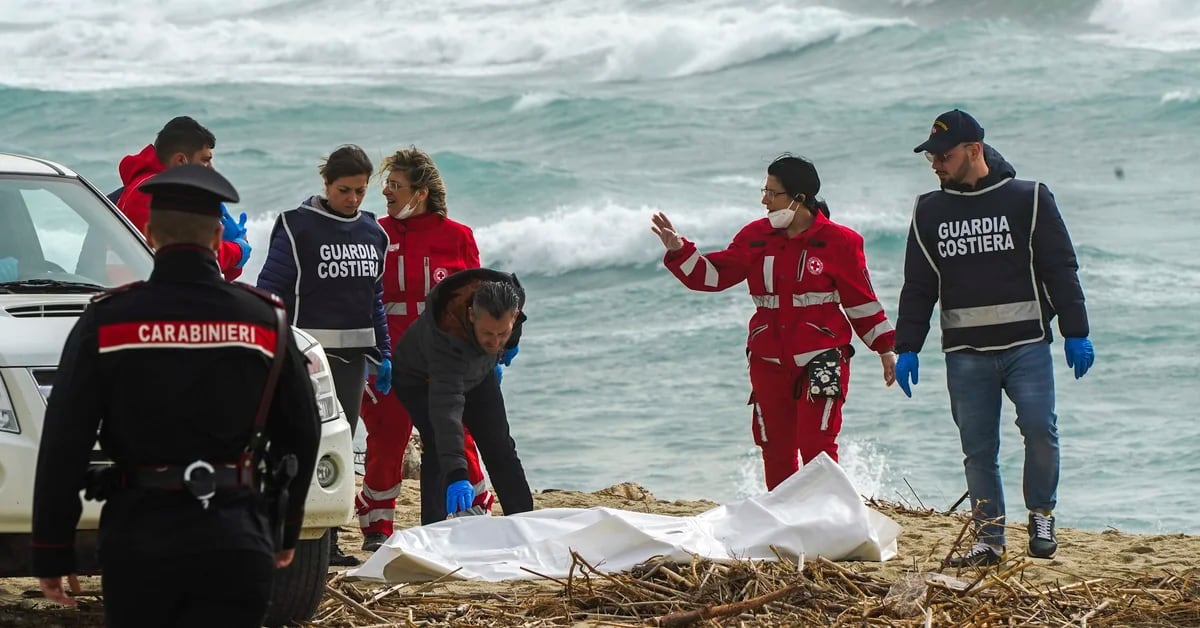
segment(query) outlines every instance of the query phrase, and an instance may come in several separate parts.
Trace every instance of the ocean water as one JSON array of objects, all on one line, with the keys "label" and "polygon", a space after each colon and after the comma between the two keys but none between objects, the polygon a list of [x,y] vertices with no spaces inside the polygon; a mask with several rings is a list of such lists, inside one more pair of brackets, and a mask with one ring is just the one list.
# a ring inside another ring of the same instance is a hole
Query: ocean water
[{"label": "ocean water", "polygon": [[[118,186],[118,159],[143,147],[170,116],[192,114],[217,134],[216,164],[241,190],[255,248],[245,279],[257,276],[273,216],[319,190],[318,161],[340,143],[358,142],[376,159],[411,143],[432,152],[448,183],[451,215],[475,227],[485,264],[518,272],[529,289],[529,320],[522,351],[503,381],[514,431],[533,486],[593,490],[624,480],[637,480],[660,497],[726,499],[762,491],[761,463],[751,438],[744,337],[752,306],[743,286],[716,295],[687,292],[660,265],[661,245],[648,229],[651,212],[664,210],[702,248],[721,248],[742,224],[761,215],[758,191],[768,162],[784,150],[806,155],[818,165],[834,218],[863,232],[875,284],[890,314],[897,305],[906,229],[914,196],[937,184],[924,159],[911,152],[938,113],[958,105],[972,111],[1021,176],[1046,181],[1055,192],[1079,253],[1098,358],[1092,373],[1076,382],[1055,343],[1062,456],[1059,525],[1143,532],[1200,532],[1200,357],[1200,261],[1196,257],[1200,103],[1200,2],[1193,0],[581,0],[447,0],[421,5],[375,1],[247,0],[237,3],[183,1],[0,0],[0,148],[65,162],[105,190]],[[950,417],[936,329],[927,344],[913,400],[883,386],[877,359],[862,352],[856,360],[842,437],[843,464],[862,494],[945,509],[965,490],[956,430]],[[1010,512],[1021,522],[1021,440],[1006,407],[1001,457]],[[366,209],[383,211],[377,182]]]}]

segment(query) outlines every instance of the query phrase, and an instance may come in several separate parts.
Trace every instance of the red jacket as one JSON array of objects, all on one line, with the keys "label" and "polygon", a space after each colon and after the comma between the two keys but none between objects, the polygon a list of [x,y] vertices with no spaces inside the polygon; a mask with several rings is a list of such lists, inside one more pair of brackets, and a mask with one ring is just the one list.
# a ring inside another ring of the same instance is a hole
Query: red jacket
[{"label": "red jacket", "polygon": [[[119,170],[124,189],[116,205],[136,228],[144,235],[150,212],[150,196],[136,187],[151,177],[165,170],[158,158],[153,145],[146,146],[140,153],[126,156],[120,163]],[[232,281],[242,275],[242,269],[237,267],[242,257],[242,247],[233,242],[222,241],[217,255],[219,265],[226,280]]]},{"label": "red jacket", "polygon": [[851,327],[868,347],[879,353],[893,349],[894,332],[874,292],[867,271],[862,237],[850,228],[834,223],[818,212],[810,229],[790,240],[785,230],[773,229],[765,216],[744,226],[726,250],[701,255],[693,242],[685,240],[682,249],[665,254],[664,264],[685,286],[698,291],[721,291],[746,280],[757,308],[750,322],[747,349],[749,355],[773,362],[803,366],[820,352],[851,342]]},{"label": "red jacket", "polygon": [[435,213],[426,213],[400,221],[385,215],[378,221],[388,235],[389,243],[382,280],[384,309],[388,315],[389,335],[396,342],[424,309],[426,296],[436,284],[451,274],[463,270],[481,267],[479,253],[471,228]]}]

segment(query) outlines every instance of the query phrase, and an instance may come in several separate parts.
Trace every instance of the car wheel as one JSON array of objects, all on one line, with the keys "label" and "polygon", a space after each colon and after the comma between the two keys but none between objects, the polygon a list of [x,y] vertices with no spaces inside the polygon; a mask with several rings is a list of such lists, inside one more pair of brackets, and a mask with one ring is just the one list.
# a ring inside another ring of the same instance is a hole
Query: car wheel
[{"label": "car wheel", "polygon": [[272,594],[265,623],[269,627],[294,625],[298,622],[311,620],[324,595],[330,551],[330,533],[327,529],[319,539],[298,541],[293,562],[287,567],[276,571],[272,588]]}]

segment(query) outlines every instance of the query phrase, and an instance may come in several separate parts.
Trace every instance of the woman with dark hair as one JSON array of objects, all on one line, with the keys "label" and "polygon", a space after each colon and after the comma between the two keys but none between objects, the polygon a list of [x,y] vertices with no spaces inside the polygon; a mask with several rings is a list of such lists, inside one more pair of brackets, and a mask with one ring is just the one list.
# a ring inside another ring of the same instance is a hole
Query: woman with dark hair
[{"label": "woman with dark hair", "polygon": [[[381,170],[387,215],[378,220],[390,240],[383,276],[383,303],[391,339],[398,341],[425,308],[427,295],[441,280],[459,271],[481,267],[479,253],[471,228],[448,218],[445,186],[437,167],[429,154],[414,147],[399,150],[384,160]],[[363,395],[361,416],[368,431],[363,487],[356,500],[356,510],[364,538],[362,551],[375,551],[392,535],[396,500],[401,488],[404,456],[414,426],[408,412],[395,395],[375,394],[377,379],[371,378]],[[481,511],[489,511],[495,499],[486,486],[475,442],[467,431],[464,446],[467,477],[474,491],[473,504]]]},{"label": "woman with dark hair", "polygon": [[[368,361],[375,365],[380,377],[376,386],[385,395],[390,387],[391,345],[382,300],[383,263],[388,247],[388,237],[373,214],[360,210],[374,166],[360,147],[347,144],[336,149],[318,169],[324,183],[324,194],[308,197],[298,208],[281,213],[273,227],[268,254],[258,278],[258,287],[278,295],[285,303],[293,325],[302,329],[321,343],[329,359],[336,396],[353,430],[357,426]],[[358,560],[341,552],[334,536],[330,559],[331,565],[357,566]]]},{"label": "woman with dark hair", "polygon": [[652,217],[652,229],[667,249],[663,264],[688,288],[699,291],[722,291],[745,280],[757,309],[750,320],[747,347],[752,394],[752,431],[763,456],[766,485],[770,491],[798,469],[797,452],[805,464],[823,452],[835,461],[852,356],[851,329],[881,358],[885,385],[890,386],[895,380],[894,332],[870,283],[860,234],[829,219],[829,207],[816,196],[821,186],[815,166],[806,159],[785,154],[769,164],[761,201],[768,214],[744,226],[727,249],[702,255],[694,243],[679,236],[669,219],[660,212]]}]

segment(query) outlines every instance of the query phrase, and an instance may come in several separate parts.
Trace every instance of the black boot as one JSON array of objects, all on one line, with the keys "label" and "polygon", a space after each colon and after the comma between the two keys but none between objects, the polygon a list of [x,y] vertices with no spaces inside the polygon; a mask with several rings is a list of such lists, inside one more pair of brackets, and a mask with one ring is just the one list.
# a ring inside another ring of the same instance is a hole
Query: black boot
[{"label": "black boot", "polygon": [[333,527],[330,531],[331,539],[329,561],[329,566],[355,567],[360,564],[359,559],[353,556],[347,555],[343,553],[338,544],[338,529]]},{"label": "black boot", "polygon": [[362,551],[367,552],[374,552],[381,548],[384,543],[388,540],[388,535],[379,532],[365,533],[362,547]]}]

